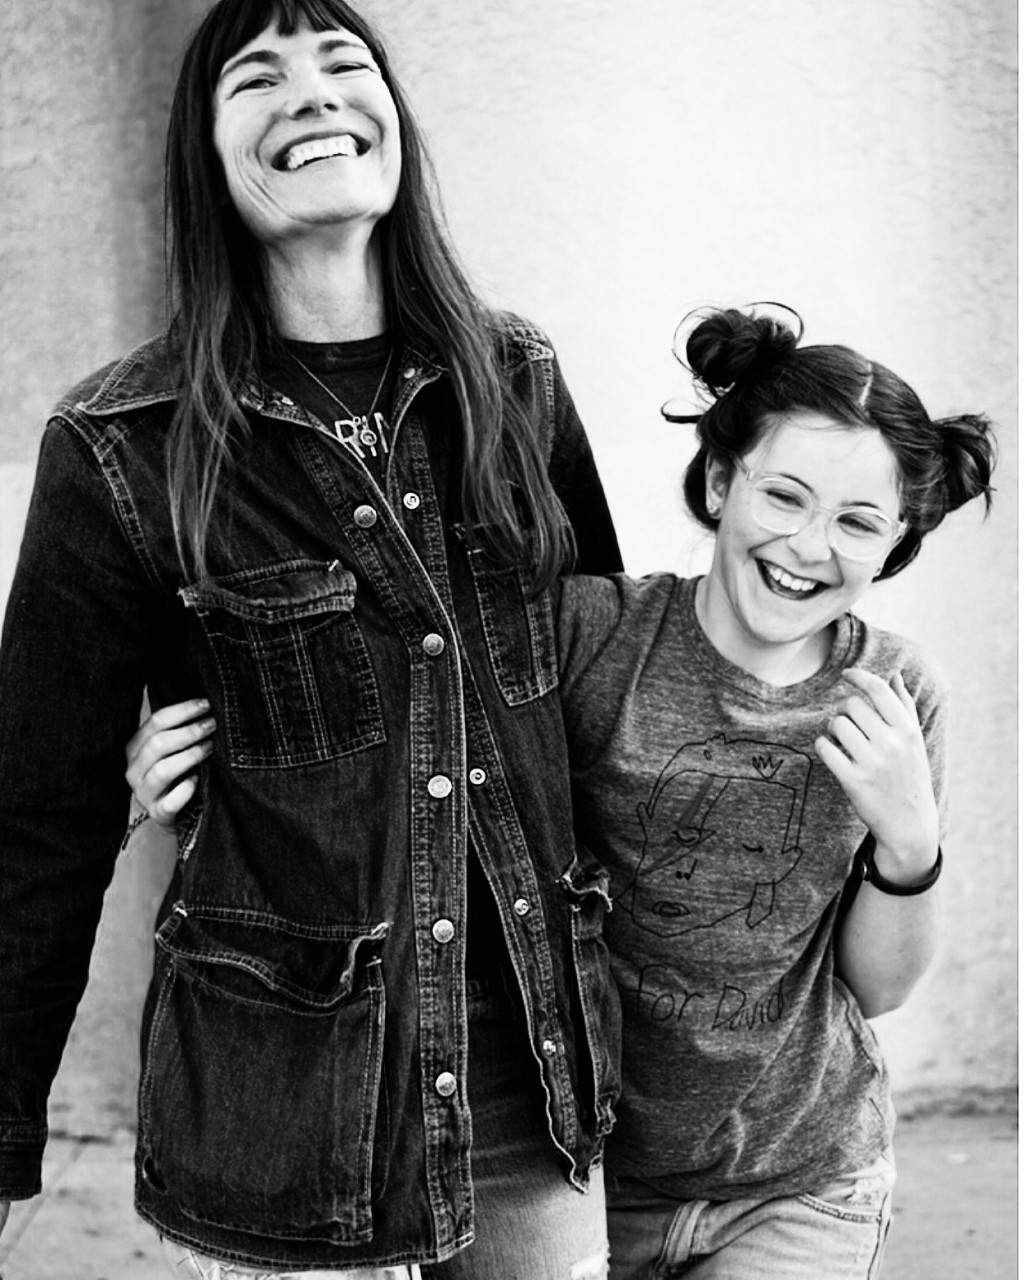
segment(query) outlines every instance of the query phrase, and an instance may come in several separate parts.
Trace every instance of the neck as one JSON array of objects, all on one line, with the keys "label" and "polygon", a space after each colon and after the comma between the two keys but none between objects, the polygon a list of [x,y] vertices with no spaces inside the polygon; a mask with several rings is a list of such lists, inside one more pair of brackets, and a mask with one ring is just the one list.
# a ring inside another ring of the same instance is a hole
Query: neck
[{"label": "neck", "polygon": [[792,641],[768,642],[743,632],[732,619],[727,607],[721,608],[709,586],[710,578],[704,577],[698,582],[694,602],[698,622],[707,639],[721,656],[765,683],[778,687],[783,687],[799,683],[815,675],[827,662],[833,643],[835,628],[834,623],[810,635]]},{"label": "neck", "polygon": [[265,267],[268,291],[276,328],[282,337],[314,342],[337,342],[372,337],[385,332],[387,324],[379,249],[376,240],[368,237],[362,241],[329,248],[309,243],[272,245],[265,251]]}]

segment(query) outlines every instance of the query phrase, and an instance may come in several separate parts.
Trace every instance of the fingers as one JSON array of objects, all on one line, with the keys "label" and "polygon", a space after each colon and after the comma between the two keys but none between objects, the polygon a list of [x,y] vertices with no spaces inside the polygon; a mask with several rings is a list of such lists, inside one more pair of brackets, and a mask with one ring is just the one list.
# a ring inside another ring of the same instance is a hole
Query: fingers
[{"label": "fingers", "polygon": [[209,739],[190,746],[183,750],[172,751],[168,754],[157,754],[149,764],[149,759],[126,772],[126,777],[140,803],[147,809],[171,787],[185,775],[199,766],[213,750],[213,742]]},{"label": "fingers", "polygon": [[906,709],[914,719],[915,723],[920,723],[915,702],[907,689],[901,673],[897,673],[891,680],[891,687]]},{"label": "fingers", "polygon": [[166,827],[173,827],[181,811],[192,797],[198,784],[196,775],[189,775],[148,806],[149,816],[159,825]]},{"label": "fingers", "polygon": [[841,746],[849,757],[856,758],[863,748],[873,741],[877,741],[879,729],[884,730],[884,726],[880,719],[862,702],[859,707],[853,705],[854,699],[844,706],[844,713],[833,717],[829,722],[827,728],[832,739]]},{"label": "fingers", "polygon": [[916,705],[906,686],[901,673],[896,673],[888,682],[873,673],[857,668],[849,668],[843,671],[844,678],[864,695],[885,722],[894,726],[903,723],[904,715],[909,715],[915,726],[919,723]]},{"label": "fingers", "polygon": [[888,682],[872,673],[858,669],[847,669],[843,674],[847,681],[861,692],[847,699],[842,705],[839,713],[829,722],[828,731],[850,754],[854,754],[866,742],[882,742],[889,734],[895,734],[891,741],[910,738],[916,741],[920,734],[920,725],[916,707],[899,672]]},{"label": "fingers", "polygon": [[[193,699],[178,703],[168,704],[149,715],[129,741],[125,752],[129,765],[156,735],[185,726],[186,736],[181,745],[187,745],[196,739],[195,726],[205,723],[199,719],[211,710],[207,699]],[[189,727],[193,729],[192,735],[187,734]]]},{"label": "fingers", "polygon": [[899,696],[895,688],[886,681],[873,673],[860,669],[850,668],[843,671],[844,678],[859,691],[877,714],[887,723],[892,724],[898,722],[906,704]]},{"label": "fingers", "polygon": [[821,761],[830,771],[842,787],[847,790],[853,778],[854,766],[848,755],[828,737],[821,735],[814,742],[815,749]]},{"label": "fingers", "polygon": [[210,710],[206,699],[195,699],[161,708],[148,717],[128,744],[126,778],[139,805],[160,825],[172,827],[178,815],[194,794],[197,783],[195,772],[212,751],[216,720],[203,712]]},{"label": "fingers", "polygon": [[200,717],[210,710],[209,700],[200,698],[166,705],[151,713],[145,723],[157,731],[174,728]]},{"label": "fingers", "polygon": [[151,716],[140,728],[128,745],[126,752],[128,764],[125,775],[134,790],[138,781],[155,766],[164,760],[186,752],[211,737],[217,726],[213,717],[205,717],[177,728],[159,729],[154,726],[155,717]]}]

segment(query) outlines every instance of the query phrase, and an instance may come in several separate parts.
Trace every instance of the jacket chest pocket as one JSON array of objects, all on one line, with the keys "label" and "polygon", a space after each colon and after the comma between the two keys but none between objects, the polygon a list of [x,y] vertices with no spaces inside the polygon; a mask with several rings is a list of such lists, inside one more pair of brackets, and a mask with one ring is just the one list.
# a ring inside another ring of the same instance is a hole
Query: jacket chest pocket
[{"label": "jacket chest pocket", "polygon": [[300,766],[332,759],[384,742],[385,736],[379,693],[368,649],[355,616],[356,585],[353,573],[333,563],[297,560],[246,571],[181,590],[184,605],[195,611],[212,649],[225,697],[217,718],[222,719],[230,764],[243,769]]},{"label": "jacket chest pocket", "polygon": [[498,563],[484,548],[468,542],[465,527],[460,525],[456,532],[466,551],[491,668],[495,681],[507,704],[517,706],[539,698],[556,687],[558,675],[552,613],[549,592],[532,597],[527,576],[521,568]]}]

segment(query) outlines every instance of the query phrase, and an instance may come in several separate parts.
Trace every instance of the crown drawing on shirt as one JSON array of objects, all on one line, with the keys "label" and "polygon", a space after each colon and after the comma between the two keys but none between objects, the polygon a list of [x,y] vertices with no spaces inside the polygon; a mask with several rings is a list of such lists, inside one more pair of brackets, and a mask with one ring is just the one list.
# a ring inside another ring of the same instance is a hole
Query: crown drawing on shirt
[{"label": "crown drawing on shirt", "polygon": [[751,762],[756,772],[765,779],[773,779],[785,763],[781,757],[776,758],[769,754],[767,755],[753,755]]}]

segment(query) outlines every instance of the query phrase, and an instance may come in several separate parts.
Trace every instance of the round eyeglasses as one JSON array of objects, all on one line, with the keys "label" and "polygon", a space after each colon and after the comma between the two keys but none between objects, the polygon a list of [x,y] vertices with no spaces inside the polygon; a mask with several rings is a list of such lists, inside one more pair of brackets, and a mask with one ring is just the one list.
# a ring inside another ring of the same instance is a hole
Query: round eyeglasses
[{"label": "round eyeglasses", "polygon": [[864,506],[831,508],[815,503],[808,491],[794,480],[780,475],[750,470],[737,460],[736,466],[751,487],[751,515],[767,532],[790,537],[809,525],[819,510],[830,516],[826,527],[828,543],[837,554],[852,561],[868,562],[885,555],[907,530],[907,521],[894,521],[877,509]]}]

